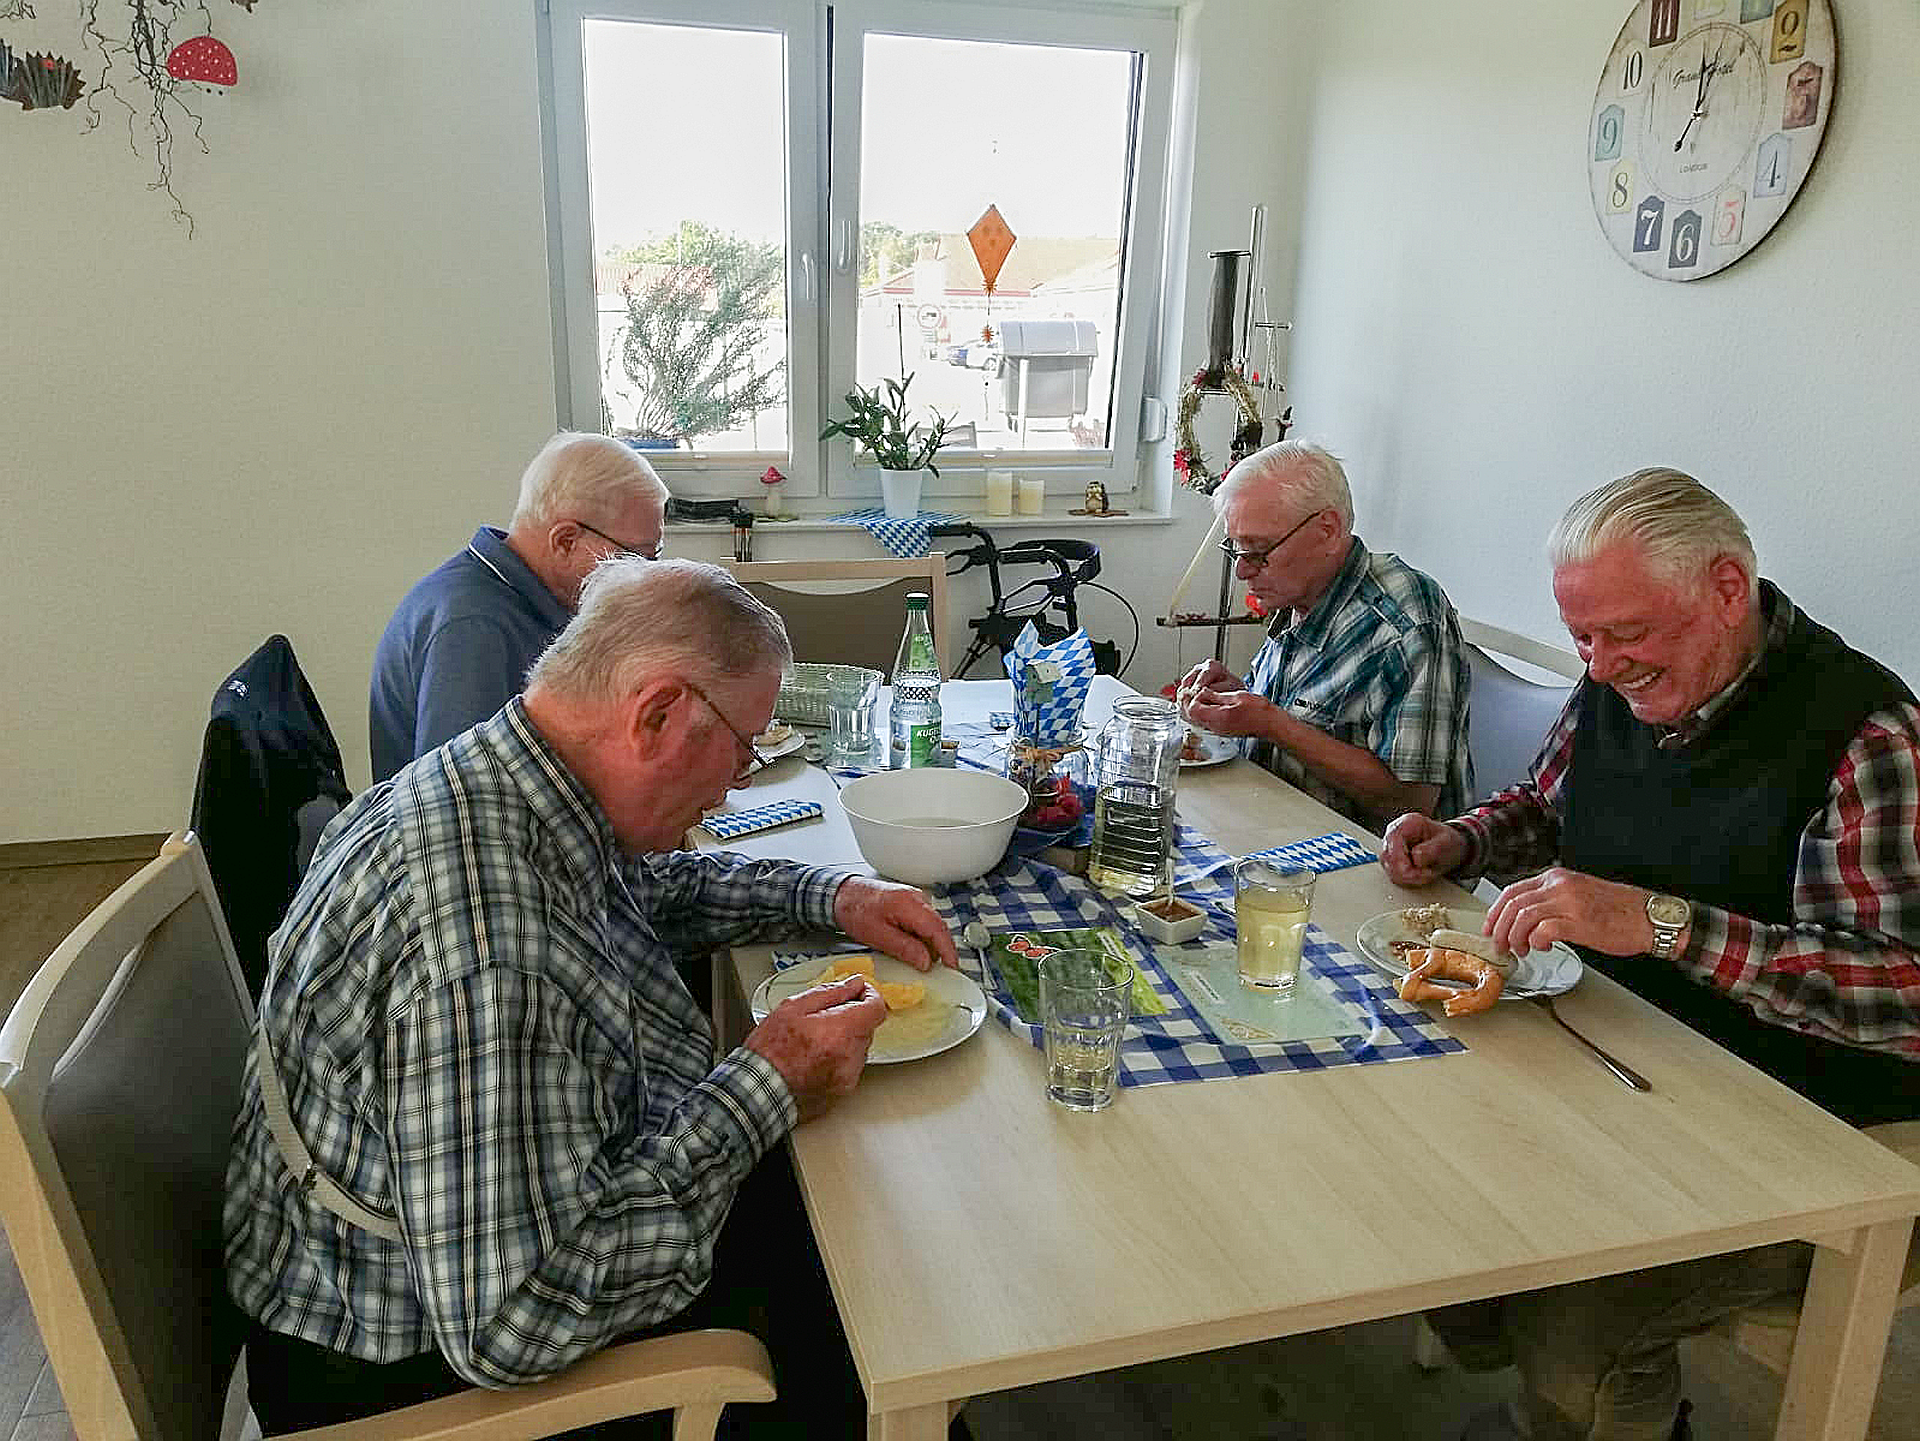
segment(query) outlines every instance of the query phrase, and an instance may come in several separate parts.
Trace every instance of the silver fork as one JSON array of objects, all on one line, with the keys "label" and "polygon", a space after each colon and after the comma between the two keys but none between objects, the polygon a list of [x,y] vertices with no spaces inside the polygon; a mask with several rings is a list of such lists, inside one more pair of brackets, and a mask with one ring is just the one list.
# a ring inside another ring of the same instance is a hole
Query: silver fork
[{"label": "silver fork", "polygon": [[1538,995],[1527,998],[1542,1009],[1565,1031],[1588,1050],[1620,1080],[1639,1092],[1650,1092],[1653,1088],[1644,1078],[1599,1047],[1565,1021],[1556,1010],[1551,997],[1544,995]]}]

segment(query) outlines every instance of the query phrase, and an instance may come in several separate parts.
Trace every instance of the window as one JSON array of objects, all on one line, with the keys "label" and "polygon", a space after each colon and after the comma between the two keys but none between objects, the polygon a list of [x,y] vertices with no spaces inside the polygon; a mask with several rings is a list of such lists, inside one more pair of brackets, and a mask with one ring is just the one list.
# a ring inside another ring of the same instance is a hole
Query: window
[{"label": "window", "polygon": [[[881,0],[551,0],[549,163],[561,423],[626,436],[647,449],[677,494],[737,494],[769,464],[786,472],[792,496],[877,496],[878,474],[858,465],[845,442],[816,440],[849,388],[911,373],[914,412],[941,411],[951,424],[930,495],[979,495],[983,469],[1009,459],[1064,494],[1098,477],[1116,495],[1136,487],[1143,385],[1162,292],[1161,247],[1175,22],[1167,10]],[[984,216],[1004,222],[1014,240],[991,287],[968,236]]]}]

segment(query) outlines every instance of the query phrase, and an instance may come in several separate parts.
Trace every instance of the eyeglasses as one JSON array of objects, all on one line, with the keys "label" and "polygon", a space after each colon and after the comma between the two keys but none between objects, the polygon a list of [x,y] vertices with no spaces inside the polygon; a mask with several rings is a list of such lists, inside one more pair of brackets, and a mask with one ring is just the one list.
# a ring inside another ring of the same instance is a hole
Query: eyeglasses
[{"label": "eyeglasses", "polygon": [[1236,547],[1230,537],[1223,537],[1218,548],[1236,565],[1243,562],[1249,563],[1256,570],[1264,567],[1274,552],[1323,512],[1316,510],[1306,516],[1279,539],[1263,547],[1242,550]]},{"label": "eyeglasses", "polygon": [[744,733],[724,714],[713,700],[695,683],[683,678],[683,682],[691,692],[703,702],[732,734],[740,746],[744,747],[750,759],[735,772],[734,784],[741,784],[771,765],[772,761],[758,750],[749,736]]},{"label": "eyeglasses", "polygon": [[663,550],[664,542],[656,542],[651,551],[642,551],[627,544],[586,522],[575,519],[572,523],[608,542],[622,555],[639,558],[651,561],[659,559]]}]

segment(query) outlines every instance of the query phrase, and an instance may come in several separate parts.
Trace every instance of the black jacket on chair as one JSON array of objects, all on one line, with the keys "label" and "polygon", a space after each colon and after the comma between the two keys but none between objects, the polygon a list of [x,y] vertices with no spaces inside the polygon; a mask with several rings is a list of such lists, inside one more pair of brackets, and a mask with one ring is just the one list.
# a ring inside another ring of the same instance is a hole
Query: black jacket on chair
[{"label": "black jacket on chair", "polygon": [[201,840],[250,994],[257,998],[265,976],[267,940],[284,916],[322,826],[350,799],[337,743],[284,635],[271,637],[222,683],[212,702],[193,803],[192,825]]}]

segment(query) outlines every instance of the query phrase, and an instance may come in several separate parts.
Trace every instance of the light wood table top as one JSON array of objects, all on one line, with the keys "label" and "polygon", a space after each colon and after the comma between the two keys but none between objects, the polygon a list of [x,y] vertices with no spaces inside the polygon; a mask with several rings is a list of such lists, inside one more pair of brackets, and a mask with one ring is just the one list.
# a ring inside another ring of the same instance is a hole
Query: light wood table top
[{"label": "light wood table top", "polygon": [[[791,1137],[796,1166],[872,1413],[869,1436],[938,1441],[951,1403],[975,1394],[1794,1238],[1823,1241],[1777,1437],[1842,1441],[1864,1435],[1920,1183],[1917,1169],[1601,976],[1592,973],[1556,1004],[1570,1022],[1649,1079],[1652,1094],[1631,1091],[1529,1004],[1440,1024],[1468,1045],[1466,1054],[1225,1080],[1126,1088],[1104,1113],[1068,1113],[1046,1101],[1041,1053],[993,1022],[957,1049],[913,1064],[870,1067],[853,1095]],[[1260,769],[1239,762],[1182,773],[1179,813],[1233,854],[1338,829],[1376,839]],[[1313,920],[1350,949],[1359,922],[1388,908],[1443,897],[1467,917],[1485,906],[1451,884],[1406,892],[1369,865],[1322,876]],[[754,853],[862,866],[829,777],[794,760],[764,778],[767,791],[826,799],[827,818],[759,837]],[[769,952],[752,947],[731,958],[740,996],[766,976]]]}]

